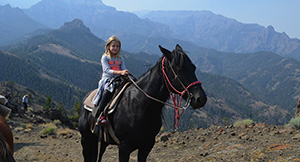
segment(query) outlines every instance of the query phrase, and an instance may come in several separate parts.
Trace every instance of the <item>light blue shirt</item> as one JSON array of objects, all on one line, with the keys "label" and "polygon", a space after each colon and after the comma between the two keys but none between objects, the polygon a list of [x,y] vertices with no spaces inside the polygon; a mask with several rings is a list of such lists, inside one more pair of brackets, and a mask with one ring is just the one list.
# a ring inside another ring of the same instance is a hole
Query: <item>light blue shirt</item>
[{"label": "light blue shirt", "polygon": [[[125,64],[122,57],[116,57],[118,58],[111,57],[111,58],[107,55],[103,55],[101,59],[102,69],[103,69],[102,78],[103,79],[109,78],[110,80],[118,76],[113,74],[114,70],[119,70],[121,71],[126,69]],[[118,69],[113,69],[116,68]]]}]

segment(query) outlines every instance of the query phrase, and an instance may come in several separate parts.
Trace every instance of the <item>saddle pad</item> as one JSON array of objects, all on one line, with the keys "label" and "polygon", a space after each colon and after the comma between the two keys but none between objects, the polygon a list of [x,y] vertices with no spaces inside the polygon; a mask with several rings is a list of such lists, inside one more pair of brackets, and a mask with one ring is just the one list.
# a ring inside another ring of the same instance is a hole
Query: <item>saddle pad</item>
[{"label": "saddle pad", "polygon": [[91,91],[87,98],[85,99],[83,103],[85,107],[86,107],[86,106],[90,108],[89,110],[93,108],[94,108],[94,104],[92,102],[93,98],[94,98],[98,91],[98,89],[94,89],[96,90]]}]

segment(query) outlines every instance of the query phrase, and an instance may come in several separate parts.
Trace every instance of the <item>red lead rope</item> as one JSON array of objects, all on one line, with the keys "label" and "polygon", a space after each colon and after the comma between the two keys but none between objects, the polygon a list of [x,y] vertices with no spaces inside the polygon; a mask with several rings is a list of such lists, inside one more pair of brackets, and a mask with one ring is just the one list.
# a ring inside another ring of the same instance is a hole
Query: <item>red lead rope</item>
[{"label": "red lead rope", "polygon": [[[162,70],[166,86],[170,94],[170,96],[172,100],[175,107],[180,107],[181,105],[182,98],[184,94],[190,87],[195,85],[198,84],[203,84],[199,81],[196,81],[188,85],[186,88],[183,85],[184,90],[180,92],[172,85],[165,71],[164,63],[165,59],[165,56],[162,61]],[[176,108],[174,108],[174,127],[176,131],[179,127],[179,122],[180,118],[183,114],[185,110],[184,108],[180,113],[180,110]],[[177,94],[171,92],[168,86],[168,83],[171,87]],[[175,73],[173,74],[176,76],[178,76]],[[180,98],[179,96],[180,93]]]},{"label": "red lead rope", "polygon": [[[180,118],[183,114],[185,111],[185,109],[183,109],[180,113],[180,110],[179,109],[175,109],[174,107],[174,127],[176,131],[179,127],[179,122]],[[171,98],[173,102],[174,106],[180,106],[181,104],[182,97],[178,97],[180,96],[178,94],[170,93]]]}]

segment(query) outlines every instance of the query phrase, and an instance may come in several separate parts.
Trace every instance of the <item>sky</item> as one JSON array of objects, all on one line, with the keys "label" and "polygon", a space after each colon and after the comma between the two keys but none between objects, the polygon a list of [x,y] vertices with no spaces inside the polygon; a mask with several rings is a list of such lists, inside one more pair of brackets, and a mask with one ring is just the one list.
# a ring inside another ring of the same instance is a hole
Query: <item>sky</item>
[{"label": "sky", "polygon": [[[280,33],[284,32],[291,38],[296,38],[300,39],[300,12],[299,8],[300,4],[300,0],[101,0],[105,5],[115,7],[119,11],[126,11],[131,12],[143,10],[207,10],[213,12],[213,13],[222,15],[228,18],[232,18],[242,23],[248,24],[253,23],[261,25],[265,27],[271,25],[274,27],[275,31]],[[42,0],[0,0],[0,5],[4,5],[9,3],[12,7],[27,8]]]}]

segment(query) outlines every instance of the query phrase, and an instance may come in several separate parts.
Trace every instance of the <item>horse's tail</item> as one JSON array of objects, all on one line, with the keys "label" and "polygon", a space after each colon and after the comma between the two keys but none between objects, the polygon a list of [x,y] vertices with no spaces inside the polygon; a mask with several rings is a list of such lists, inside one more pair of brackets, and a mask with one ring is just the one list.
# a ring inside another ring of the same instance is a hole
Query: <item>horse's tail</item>
[{"label": "horse's tail", "polygon": [[0,135],[0,161],[7,162],[15,162],[15,159],[14,159],[11,151],[10,148],[6,142],[1,134]]}]

